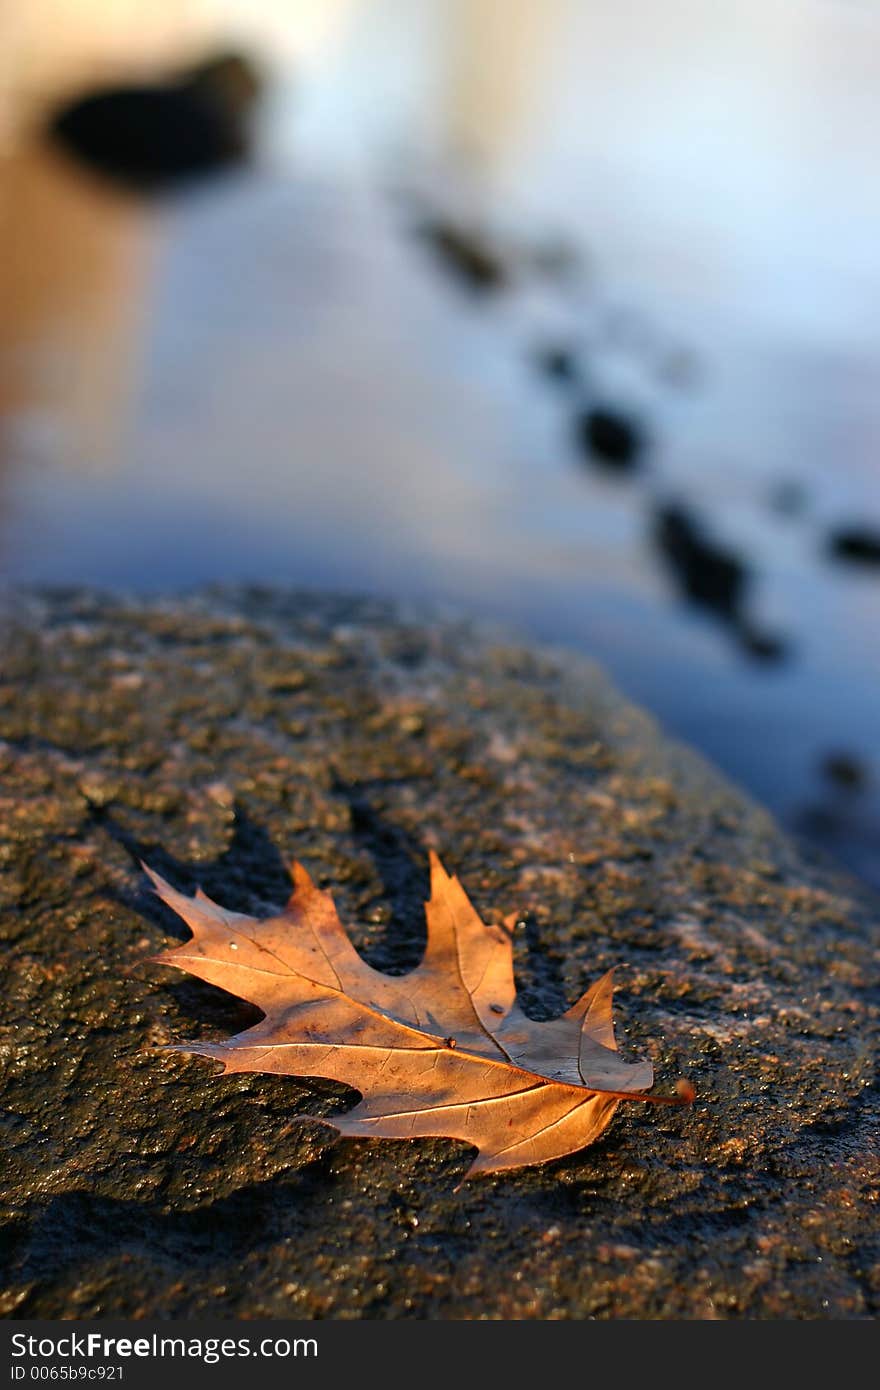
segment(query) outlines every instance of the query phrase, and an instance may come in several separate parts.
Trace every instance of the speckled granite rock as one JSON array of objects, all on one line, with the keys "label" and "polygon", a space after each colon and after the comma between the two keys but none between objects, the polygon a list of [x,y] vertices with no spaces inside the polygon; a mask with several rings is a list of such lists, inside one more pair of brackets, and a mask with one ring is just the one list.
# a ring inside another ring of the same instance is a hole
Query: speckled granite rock
[{"label": "speckled granite rock", "polygon": [[[77,594],[17,598],[11,609],[0,676],[0,889],[9,955],[2,998],[5,1316],[271,1316],[352,1318],[863,1317],[877,1313],[880,1271],[875,1201],[878,1175],[877,1099],[868,1082],[877,1039],[877,903],[852,884],[804,858],[756,808],[573,659],[495,642],[456,622],[410,620],[372,603],[253,592],[144,604]],[[651,1055],[662,1085],[689,1076],[700,1098],[689,1112],[623,1106],[601,1142],[564,1162],[455,1187],[469,1156],[456,1142],[334,1142],[327,1127],[297,1118],[344,1105],[343,1088],[261,1076],[216,1077],[211,1064],[158,1049],[183,1036],[225,1036],[254,1017],[248,1006],[199,982],[143,962],[180,925],[147,890],[139,855],[187,891],[198,883],[229,907],[258,912],[287,896],[285,861],[295,854],[332,890],[359,946],[376,966],[401,970],[419,959],[429,846],[437,847],[486,915],[522,911],[516,966],[525,1006],[538,1017],[555,1014],[609,964],[624,961],[616,1011],[627,1056]]]}]

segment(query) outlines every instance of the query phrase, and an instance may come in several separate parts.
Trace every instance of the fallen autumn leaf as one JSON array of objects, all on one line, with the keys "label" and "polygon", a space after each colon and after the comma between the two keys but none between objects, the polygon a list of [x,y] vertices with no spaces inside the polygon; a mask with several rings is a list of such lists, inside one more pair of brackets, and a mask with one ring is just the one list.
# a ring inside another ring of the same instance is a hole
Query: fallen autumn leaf
[{"label": "fallen autumn leaf", "polygon": [[427,947],[420,966],[399,978],[375,970],[359,956],[341,923],[330,895],[316,887],[301,864],[293,864],[294,891],[284,910],[264,920],[223,909],[199,891],[190,899],[144,865],[159,897],[191,927],[192,939],[153,958],[155,962],[174,966],[258,1005],[265,1016],[257,1025],[224,1042],[186,1042],[175,1049],[220,1060],[227,1072],[263,1072],[329,1078],[356,1088],[363,1098],[352,1110],[329,1121],[342,1135],[399,1138],[443,1136],[466,1141],[479,1151],[466,1176],[545,1162],[584,1148],[604,1131],[622,1099],[681,1105],[694,1097],[686,1085],[673,1097],[644,1095],[654,1082],[650,1062],[625,1063],[618,1054],[612,1022],[613,970],[604,975],[560,1018],[542,1023],[527,1018],[516,1000],[511,929],[483,923],[456,877],[450,877],[432,852]]}]

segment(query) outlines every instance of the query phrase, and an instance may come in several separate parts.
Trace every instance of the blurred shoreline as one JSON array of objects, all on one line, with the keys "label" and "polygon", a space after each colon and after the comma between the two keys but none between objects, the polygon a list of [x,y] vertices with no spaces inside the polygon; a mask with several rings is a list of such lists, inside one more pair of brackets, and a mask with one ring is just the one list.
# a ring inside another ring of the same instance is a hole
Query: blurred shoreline
[{"label": "blurred shoreline", "polygon": [[[138,199],[32,143],[14,149],[4,168],[6,317],[0,345],[0,572],[7,584],[96,584],[148,593],[218,581],[302,585],[443,601],[586,653],[675,734],[693,743],[776,814],[874,884],[880,884],[880,572],[870,555],[879,524],[880,359],[872,313],[880,283],[880,183],[868,138],[880,99],[880,20],[813,4],[797,22],[786,5],[746,6],[736,33],[676,0],[659,47],[637,44],[640,7],[597,6],[589,25],[566,4],[522,5],[522,27],[501,32],[482,3],[446,29],[439,6],[333,6],[278,50],[255,161],[164,199]],[[206,30],[179,31],[163,10],[137,64],[70,56],[65,81],[49,47],[28,78],[32,112],[40,82],[66,92],[88,76],[142,82],[194,52]],[[491,75],[467,60],[490,45],[499,56]],[[268,9],[252,31],[256,47],[281,19]],[[836,60],[819,71],[820,43]]]}]

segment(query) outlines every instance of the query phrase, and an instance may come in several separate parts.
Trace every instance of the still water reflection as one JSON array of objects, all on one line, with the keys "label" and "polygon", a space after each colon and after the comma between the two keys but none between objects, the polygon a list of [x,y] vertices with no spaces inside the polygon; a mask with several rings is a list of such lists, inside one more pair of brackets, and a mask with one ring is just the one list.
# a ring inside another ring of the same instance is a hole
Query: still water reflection
[{"label": "still water reflection", "polygon": [[[262,171],[236,174],[159,206],[134,203],[74,174],[43,151],[33,151],[14,168],[17,238],[5,271],[16,288],[2,342],[6,394],[0,432],[0,564],[10,582],[115,584],[146,593],[216,580],[272,581],[446,599],[588,653],[672,730],[698,746],[792,826],[820,841],[862,875],[880,884],[879,572],[835,565],[824,551],[828,529],[838,521],[880,514],[873,443],[880,433],[877,347],[829,348],[821,337],[799,339],[692,294],[683,302],[664,280],[641,286],[636,303],[612,274],[598,288],[583,275],[555,280],[518,266],[508,289],[475,297],[439,271],[400,204],[377,194],[367,182]],[[671,502],[688,507],[715,543],[748,562],[750,616],[785,645],[779,661],[750,659],[716,612],[687,605],[656,547],[655,510]],[[642,471],[616,474],[588,466],[572,428],[577,412],[594,390],[645,421],[651,442]],[[577,352],[583,381],[552,382],[535,367],[535,353],[561,343]],[[858,762],[858,778],[836,777],[843,757]]]}]

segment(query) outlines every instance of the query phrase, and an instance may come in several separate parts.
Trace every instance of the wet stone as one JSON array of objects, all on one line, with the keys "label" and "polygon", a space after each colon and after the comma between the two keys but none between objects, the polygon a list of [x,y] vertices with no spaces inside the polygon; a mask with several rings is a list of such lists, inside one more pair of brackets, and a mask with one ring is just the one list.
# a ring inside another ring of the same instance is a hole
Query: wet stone
[{"label": "wet stone", "polygon": [[[767,815],[620,697],[590,664],[430,615],[408,616],[377,602],[253,590],[142,602],[81,593],[17,596],[7,620],[0,676],[0,879],[7,950],[3,991],[0,1216],[4,1230],[0,1309],[5,1317],[722,1318],[865,1318],[878,1313],[878,1099],[870,1084],[877,1047],[877,899],[785,839]],[[332,892],[359,948],[378,969],[409,970],[423,949],[428,847],[437,848],[489,921],[516,912],[516,972],[522,1006],[536,1018],[561,1013],[604,969],[622,961],[615,1014],[625,1057],[651,1057],[662,1090],[687,1077],[698,1097],[687,1111],[623,1105],[599,1143],[561,1162],[457,1185],[471,1159],[460,1142],[337,1141],[322,1119],[352,1103],[352,1093],[331,1083],[259,1075],[217,1076],[211,1062],[162,1050],[173,1040],[223,1038],[255,1021],[253,1007],[199,981],[147,963],[182,927],[147,889],[140,858],[190,893],[198,886],[230,909],[259,914],[287,898],[294,855]]]},{"label": "wet stone", "polygon": [[622,472],[632,471],[638,464],[646,444],[641,427],[635,420],[617,411],[604,407],[596,407],[585,411],[576,418],[576,437],[583,451],[591,463],[604,469]]},{"label": "wet stone", "polygon": [[865,763],[856,755],[842,750],[827,753],[821,763],[821,771],[825,779],[836,786],[851,792],[862,791],[870,779]]},{"label": "wet stone", "polygon": [[563,346],[546,346],[537,351],[534,358],[536,368],[542,376],[561,385],[573,385],[581,379],[581,369],[577,353],[570,348]]},{"label": "wet stone", "polygon": [[500,289],[508,283],[509,273],[502,257],[486,236],[475,229],[437,219],[426,221],[419,229],[420,236],[433,252],[439,265],[469,291],[480,292]]},{"label": "wet stone", "polygon": [[81,165],[128,188],[144,192],[160,192],[197,177],[216,172],[246,159],[250,144],[249,118],[262,86],[261,76],[247,57],[234,51],[209,55],[201,63],[160,83],[100,88],[79,95],[54,112],[47,132],[55,144]]},{"label": "wet stone", "polygon": [[838,530],[831,535],[828,542],[829,552],[833,558],[850,563],[875,566],[880,564],[880,530],[855,526]]},{"label": "wet stone", "polygon": [[747,566],[740,556],[719,546],[705,535],[700,525],[690,513],[677,504],[658,508],[655,520],[654,538],[661,556],[667,564],[686,598],[729,621],[739,619],[749,575]]}]

